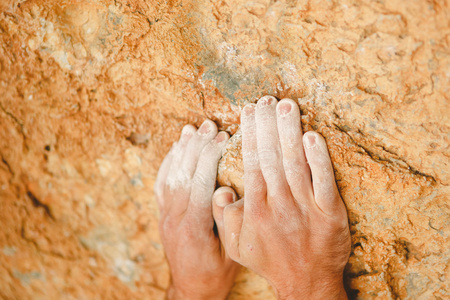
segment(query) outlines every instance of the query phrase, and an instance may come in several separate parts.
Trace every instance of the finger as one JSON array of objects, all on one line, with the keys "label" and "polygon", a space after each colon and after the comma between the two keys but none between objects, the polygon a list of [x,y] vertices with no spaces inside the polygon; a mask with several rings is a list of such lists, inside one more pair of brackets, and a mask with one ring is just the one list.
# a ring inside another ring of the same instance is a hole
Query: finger
[{"label": "finger", "polygon": [[196,169],[200,154],[203,149],[217,134],[217,126],[212,120],[206,119],[202,124],[195,134],[193,135],[188,144],[182,161],[180,166],[178,166],[183,177],[192,178]]},{"label": "finger", "polygon": [[325,140],[320,134],[312,131],[305,133],[303,138],[305,153],[311,170],[314,195],[315,200],[318,206],[325,214],[332,215],[336,215],[336,213],[345,213],[345,208],[339,194],[335,181],[333,169]]},{"label": "finger", "polygon": [[154,186],[154,191],[156,200],[157,200],[160,211],[162,211],[164,207],[164,197],[163,199],[164,193],[164,187],[166,183],[167,176],[168,176],[171,165],[173,158],[173,150],[176,145],[176,143],[174,143],[168,153],[165,157],[159,169],[156,180]]},{"label": "finger", "polygon": [[260,168],[257,148],[256,131],[255,114],[256,104],[248,104],[243,109],[241,117],[242,139],[242,150],[244,169],[244,190],[246,199],[245,204],[246,210],[254,209],[261,206],[261,202],[265,201],[266,191],[266,185]]},{"label": "finger", "polygon": [[241,199],[225,207],[223,213],[224,227],[223,225],[224,231],[225,240],[224,244],[225,250],[229,257],[234,261],[239,262],[240,258],[239,245],[239,240],[243,222],[244,210],[245,200]]},{"label": "finger", "polygon": [[194,135],[196,132],[196,128],[191,125],[184,126],[179,140],[173,150],[173,162],[170,168],[169,173],[167,178],[168,180],[168,185],[171,190],[172,191],[178,188],[182,185],[185,180],[181,178],[180,173],[180,166],[182,162],[185,151],[189,141]]},{"label": "finger", "polygon": [[214,222],[213,222],[211,202],[215,187],[217,174],[218,162],[221,157],[229,137],[227,133],[222,131],[204,148],[200,155],[199,161],[193,178],[189,206],[188,211],[188,215],[196,218],[203,227],[208,230],[213,228]]},{"label": "finger", "polygon": [[223,214],[224,208],[228,205],[233,203],[237,200],[236,194],[231,187],[221,187],[215,191],[213,197],[213,217],[215,221],[217,228],[220,240],[222,245],[224,245],[225,241],[224,225]]},{"label": "finger", "polygon": [[168,201],[164,205],[166,210],[170,208],[172,211],[174,204],[176,213],[186,210],[190,192],[190,183],[188,179],[180,174],[180,169],[179,167],[182,161],[187,145],[189,141],[196,132],[196,128],[191,125],[187,125],[183,128],[181,136],[179,140],[174,147],[172,155],[172,161],[166,181],[165,185],[165,189],[169,192],[176,195],[176,197],[171,197],[172,199],[176,198],[176,204]]},{"label": "finger", "polygon": [[282,159],[282,155],[277,126],[276,108],[277,104],[277,100],[271,96],[265,96],[258,101],[255,115],[256,127],[257,147],[260,167],[267,186],[267,192],[269,196],[282,195],[284,196],[289,190],[285,177]]},{"label": "finger", "polygon": [[296,199],[304,198],[311,199],[313,197],[302,197],[305,196],[312,196],[311,180],[310,170],[307,164],[304,152],[302,138],[302,132],[300,120],[300,112],[297,104],[292,99],[282,99],[277,105],[277,123],[278,131],[282,153],[283,166],[288,184],[292,193]]}]

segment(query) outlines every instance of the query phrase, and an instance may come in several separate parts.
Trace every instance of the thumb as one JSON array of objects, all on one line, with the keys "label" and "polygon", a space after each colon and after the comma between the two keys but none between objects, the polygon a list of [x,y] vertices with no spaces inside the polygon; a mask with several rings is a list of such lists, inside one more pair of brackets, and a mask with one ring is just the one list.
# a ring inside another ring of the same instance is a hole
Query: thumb
[{"label": "thumb", "polygon": [[221,187],[217,189],[214,193],[213,198],[213,215],[217,228],[220,240],[222,245],[226,244],[225,243],[224,219],[223,216],[224,208],[228,205],[233,204],[236,200],[236,194],[232,188],[224,186],[226,187]]}]

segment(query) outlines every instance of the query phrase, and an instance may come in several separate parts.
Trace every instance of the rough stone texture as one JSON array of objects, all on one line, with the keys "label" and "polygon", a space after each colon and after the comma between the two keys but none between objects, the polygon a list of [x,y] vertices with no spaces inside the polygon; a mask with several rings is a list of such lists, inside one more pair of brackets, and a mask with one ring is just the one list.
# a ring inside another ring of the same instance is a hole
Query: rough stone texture
[{"label": "rough stone texture", "polygon": [[[329,145],[341,194],[348,208],[352,234],[353,250],[345,275],[349,292],[354,299],[446,299],[450,298],[449,185],[449,139],[450,15],[447,1],[269,0],[244,1],[228,0],[144,0],[88,1],[2,0],[0,7],[0,299],[163,299],[170,277],[157,229],[158,213],[152,189],[159,164],[185,123],[199,124],[206,117],[216,120],[222,129],[235,133],[238,128],[240,106],[266,94],[292,98],[301,105],[303,130],[316,130],[324,135]],[[239,132],[234,136],[220,165],[219,182],[233,186],[243,195]],[[243,269],[229,299],[274,299],[273,292],[262,278]]]}]

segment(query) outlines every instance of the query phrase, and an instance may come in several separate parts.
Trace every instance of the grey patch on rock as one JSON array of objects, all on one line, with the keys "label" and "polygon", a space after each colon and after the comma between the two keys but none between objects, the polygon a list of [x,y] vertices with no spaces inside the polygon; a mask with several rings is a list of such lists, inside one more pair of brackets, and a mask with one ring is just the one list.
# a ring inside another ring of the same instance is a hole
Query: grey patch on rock
[{"label": "grey patch on rock", "polygon": [[101,226],[103,227],[98,227],[89,233],[87,237],[81,237],[79,238],[82,245],[91,250],[93,250],[99,253],[109,265],[118,279],[125,283],[132,283],[139,279],[139,271],[135,262],[130,259],[129,248],[129,243],[125,236],[120,231]]},{"label": "grey patch on rock", "polygon": [[40,273],[41,272],[36,271],[32,271],[27,273],[23,273],[15,269],[13,271],[13,276],[18,279],[20,280],[22,286],[28,286],[31,282],[33,280],[38,280],[45,281],[45,276]]},{"label": "grey patch on rock", "polygon": [[7,256],[11,256],[15,255],[15,254],[17,251],[18,250],[14,247],[5,246],[2,250],[5,255]]},{"label": "grey patch on rock", "polygon": [[115,274],[122,282],[129,283],[134,281],[134,278],[136,274],[136,263],[129,259],[115,259],[113,269]]},{"label": "grey patch on rock", "polygon": [[143,187],[144,185],[142,181],[142,175],[140,172],[130,180],[130,183],[135,187]]},{"label": "grey patch on rock", "polygon": [[153,247],[158,250],[162,249],[162,245],[159,243],[153,241],[151,242]]},{"label": "grey patch on rock", "polygon": [[413,273],[408,274],[406,278],[408,283],[407,284],[406,288],[409,296],[413,299],[419,299],[420,295],[422,295],[427,289],[427,284],[429,283],[429,279],[425,277],[424,277],[420,274],[412,272]]},{"label": "grey patch on rock", "polygon": [[[262,96],[260,90],[269,89],[268,82],[263,81],[261,77],[262,71],[258,68],[249,73],[244,76],[238,74],[234,71],[219,65],[206,65],[206,70],[203,76],[203,80],[212,80],[215,86],[223,96],[229,100],[231,104],[238,105],[238,100],[246,102],[250,102],[251,100]],[[248,95],[243,99],[236,99],[235,93],[241,90],[243,95]]]},{"label": "grey patch on rock", "polygon": [[215,87],[219,89],[220,93],[230,100],[234,104],[236,103],[236,99],[234,93],[240,90],[240,85],[242,81],[242,78],[239,78],[239,76],[231,71],[221,66],[214,67],[210,67],[205,73],[202,79],[209,80],[213,80]]},{"label": "grey patch on rock", "polygon": [[[268,81],[263,79],[265,72],[258,65],[243,74],[234,68],[233,67],[235,63],[227,63],[228,59],[224,59],[218,55],[216,49],[211,49],[211,43],[204,35],[201,40],[205,50],[200,53],[198,64],[205,67],[205,71],[202,78],[204,80],[211,80],[221,95],[228,99],[231,104],[238,105],[241,101],[246,103],[263,95],[261,94],[263,90],[267,91],[270,90],[270,85]],[[245,95],[243,99],[236,99],[235,93],[241,91],[240,95]],[[233,57],[240,59],[238,50],[237,50]]]}]

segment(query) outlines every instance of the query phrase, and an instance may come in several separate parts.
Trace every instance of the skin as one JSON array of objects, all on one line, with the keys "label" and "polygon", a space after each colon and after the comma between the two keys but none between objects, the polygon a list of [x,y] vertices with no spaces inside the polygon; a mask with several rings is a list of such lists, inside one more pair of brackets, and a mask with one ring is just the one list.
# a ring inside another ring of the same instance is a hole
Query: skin
[{"label": "skin", "polygon": [[[336,187],[332,166],[325,140],[316,132],[301,133],[299,105],[289,99],[284,99],[279,102],[273,97],[267,96],[260,99],[257,104],[249,104],[244,107],[241,118],[243,146],[245,198],[237,201],[235,192],[229,187],[221,187],[213,193],[220,150],[213,155],[208,151],[183,147],[187,139],[183,135],[163,163],[158,176],[156,190],[162,212],[161,233],[172,273],[173,283],[168,297],[189,299],[185,296],[200,291],[201,295],[209,295],[210,299],[227,296],[238,267],[232,260],[258,273],[271,283],[279,299],[347,299],[343,284],[343,271],[350,253],[350,235],[345,206]],[[180,175],[179,163],[191,165],[192,172],[185,176]],[[220,239],[214,235],[211,208]],[[197,181],[188,175],[202,173],[201,180]],[[202,209],[189,209],[193,203],[200,203]],[[199,295],[192,298],[202,299]],[[199,182],[203,185],[197,189]],[[169,163],[176,167],[168,167]]]},{"label": "skin", "polygon": [[231,260],[222,247],[219,239],[213,231],[214,223],[212,212],[212,197],[215,187],[218,162],[221,156],[229,136],[226,132],[217,132],[217,128],[213,121],[207,120],[197,129],[190,125],[184,127],[179,141],[175,143],[160,167],[155,185],[155,193],[159,206],[161,215],[159,225],[160,233],[171,271],[172,282],[168,292],[168,299],[225,299],[230,290],[239,267],[237,263]]}]

